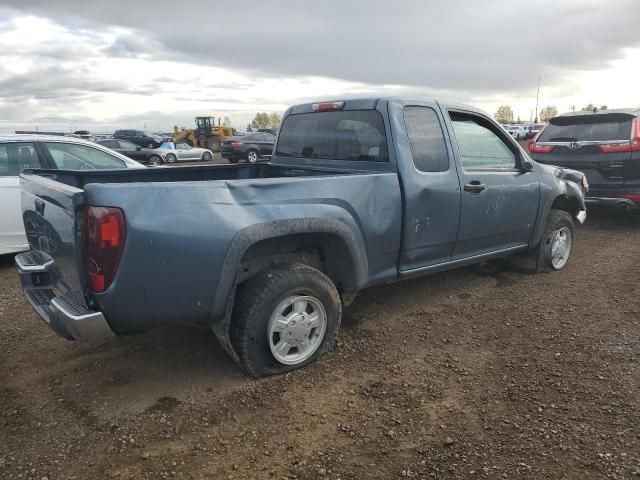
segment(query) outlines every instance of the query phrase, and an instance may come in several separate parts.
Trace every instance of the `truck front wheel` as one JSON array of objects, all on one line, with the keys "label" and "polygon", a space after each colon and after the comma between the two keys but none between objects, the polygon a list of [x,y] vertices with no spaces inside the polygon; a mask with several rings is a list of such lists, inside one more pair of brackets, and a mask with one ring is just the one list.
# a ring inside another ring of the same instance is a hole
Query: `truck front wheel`
[{"label": "truck front wheel", "polygon": [[341,303],[339,295],[332,281],[320,271],[303,264],[291,264],[265,270],[238,287],[229,334],[233,347],[247,372],[253,376],[260,377],[288,372],[305,366],[316,361],[334,345],[341,319]]},{"label": "truck front wheel", "polygon": [[567,212],[562,210],[552,209],[547,220],[540,244],[542,258],[541,259],[542,269],[546,271],[556,270],[560,270],[567,264],[572,250],[574,234],[574,224],[571,215]]}]

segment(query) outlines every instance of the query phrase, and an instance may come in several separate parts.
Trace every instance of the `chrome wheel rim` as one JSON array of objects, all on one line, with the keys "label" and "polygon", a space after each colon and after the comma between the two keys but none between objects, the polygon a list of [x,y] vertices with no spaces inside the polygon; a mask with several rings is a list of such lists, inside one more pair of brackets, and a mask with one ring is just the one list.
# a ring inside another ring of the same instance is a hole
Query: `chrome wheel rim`
[{"label": "chrome wheel rim", "polygon": [[156,166],[161,164],[160,158],[155,156],[152,156],[150,159],[150,164]]},{"label": "chrome wheel rim", "polygon": [[554,269],[559,270],[565,266],[569,258],[572,247],[572,235],[570,229],[567,227],[562,227],[554,232],[551,242],[551,263]]},{"label": "chrome wheel rim", "polygon": [[172,154],[168,154],[170,155],[167,155],[166,159],[168,163],[174,163],[176,159],[176,157]]},{"label": "chrome wheel rim", "polygon": [[270,318],[267,329],[270,351],[277,361],[285,365],[296,365],[303,362],[309,358],[317,351],[323,340],[327,326],[327,317],[323,305],[315,297],[296,295],[285,299],[276,306]]},{"label": "chrome wheel rim", "polygon": [[252,151],[253,152],[249,152],[248,156],[248,160],[250,163],[254,163],[256,162],[258,158],[257,153]]}]

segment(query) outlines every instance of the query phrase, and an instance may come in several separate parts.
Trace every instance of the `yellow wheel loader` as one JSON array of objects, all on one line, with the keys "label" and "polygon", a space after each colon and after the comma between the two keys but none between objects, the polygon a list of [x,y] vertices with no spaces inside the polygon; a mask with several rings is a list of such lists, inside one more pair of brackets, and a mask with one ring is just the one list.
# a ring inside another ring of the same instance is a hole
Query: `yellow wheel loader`
[{"label": "yellow wheel loader", "polygon": [[194,147],[207,148],[214,152],[219,152],[222,142],[230,138],[235,134],[233,128],[220,125],[220,119],[218,119],[218,126],[215,125],[215,117],[195,117],[196,129],[179,128],[174,125],[174,143],[186,143]]}]

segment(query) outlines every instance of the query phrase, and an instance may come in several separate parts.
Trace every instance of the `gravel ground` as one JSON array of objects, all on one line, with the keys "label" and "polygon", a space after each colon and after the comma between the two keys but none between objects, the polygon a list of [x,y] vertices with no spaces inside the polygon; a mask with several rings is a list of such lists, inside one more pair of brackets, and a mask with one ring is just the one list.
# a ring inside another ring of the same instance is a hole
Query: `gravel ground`
[{"label": "gravel ground", "polygon": [[640,478],[640,260],[640,217],[594,210],[585,226],[579,228],[573,258],[563,272],[528,276],[494,265],[458,270],[365,291],[347,311],[337,348],[316,365],[289,375],[258,380],[247,379],[222,352],[207,329],[194,326],[161,330],[100,343],[80,344],[57,338],[36,316],[23,297],[11,259],[3,259],[0,269],[0,478],[62,479],[131,478],[237,479],[490,478]]}]

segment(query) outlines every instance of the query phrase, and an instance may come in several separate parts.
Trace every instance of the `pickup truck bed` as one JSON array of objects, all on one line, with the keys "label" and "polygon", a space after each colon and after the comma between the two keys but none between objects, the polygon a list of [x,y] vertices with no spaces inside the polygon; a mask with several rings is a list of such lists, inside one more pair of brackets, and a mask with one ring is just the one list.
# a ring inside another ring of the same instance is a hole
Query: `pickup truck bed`
[{"label": "pickup truck bed", "polygon": [[585,221],[584,178],[580,173],[536,164],[504,130],[479,110],[458,105],[410,99],[363,99],[294,106],[286,112],[270,164],[157,168],[134,171],[25,171],[21,177],[23,218],[33,252],[16,257],[26,295],[50,326],[66,338],[87,339],[143,331],[153,327],[207,321],[222,344],[251,374],[258,376],[289,371],[315,360],[332,346],[340,324],[341,310],[362,288],[499,257],[511,257],[534,271],[563,269],[569,257],[574,234],[573,220]]}]

